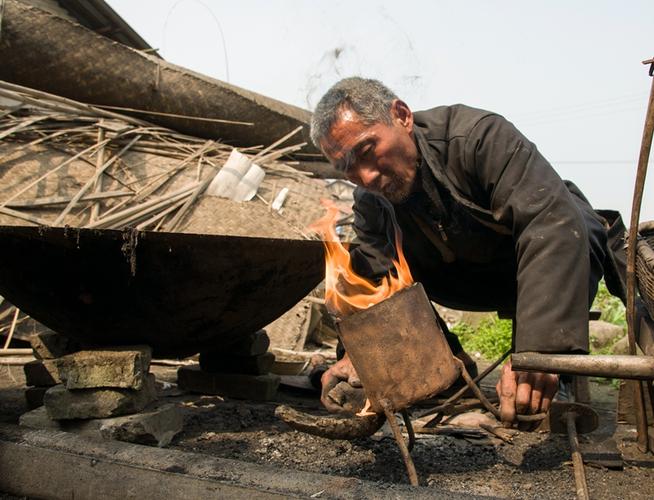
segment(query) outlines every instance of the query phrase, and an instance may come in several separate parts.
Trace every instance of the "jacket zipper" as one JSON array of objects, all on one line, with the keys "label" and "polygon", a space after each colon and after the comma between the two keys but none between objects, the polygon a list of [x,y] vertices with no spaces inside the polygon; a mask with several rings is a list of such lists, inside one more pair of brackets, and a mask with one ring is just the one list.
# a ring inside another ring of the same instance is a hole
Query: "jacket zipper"
[{"label": "jacket zipper", "polygon": [[443,241],[448,241],[448,238],[444,230],[442,223],[439,220],[436,225],[440,235]]}]

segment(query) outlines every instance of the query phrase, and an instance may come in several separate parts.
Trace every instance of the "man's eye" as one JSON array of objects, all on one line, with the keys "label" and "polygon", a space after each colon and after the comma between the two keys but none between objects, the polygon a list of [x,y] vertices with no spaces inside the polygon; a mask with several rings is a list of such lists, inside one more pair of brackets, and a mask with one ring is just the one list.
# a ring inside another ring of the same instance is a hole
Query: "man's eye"
[{"label": "man's eye", "polygon": [[362,158],[366,158],[370,156],[374,149],[375,148],[371,145],[368,145],[361,149],[359,156]]}]

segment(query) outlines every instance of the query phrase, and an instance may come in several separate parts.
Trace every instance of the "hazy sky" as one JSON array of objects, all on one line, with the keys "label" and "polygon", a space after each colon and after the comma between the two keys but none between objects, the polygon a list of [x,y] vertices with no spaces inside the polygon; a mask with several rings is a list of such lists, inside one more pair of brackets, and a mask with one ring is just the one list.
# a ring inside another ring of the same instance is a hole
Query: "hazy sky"
[{"label": "hazy sky", "polygon": [[[561,176],[577,183],[597,208],[619,208],[628,224],[636,167],[651,82],[642,60],[654,57],[654,0],[534,1],[438,1],[238,0],[108,0],[112,7],[168,61],[311,110],[324,91],[341,77],[359,75],[381,79],[415,110],[446,104],[462,103],[499,112],[517,125],[553,164]],[[654,171],[649,175],[640,220],[654,219]]]}]

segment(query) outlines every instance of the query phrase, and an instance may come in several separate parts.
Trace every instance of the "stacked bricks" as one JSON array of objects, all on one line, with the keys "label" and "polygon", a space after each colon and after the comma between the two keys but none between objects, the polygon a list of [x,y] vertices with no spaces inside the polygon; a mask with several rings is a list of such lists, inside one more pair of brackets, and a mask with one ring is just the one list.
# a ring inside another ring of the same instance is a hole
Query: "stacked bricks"
[{"label": "stacked bricks", "polygon": [[146,346],[78,350],[80,346],[53,332],[46,332],[35,337],[32,343],[36,360],[25,365],[26,383],[32,387],[25,391],[29,409],[38,406],[40,395],[49,418],[57,420],[104,418],[137,413],[157,398],[154,376],[149,373],[151,350]]},{"label": "stacked bricks", "polygon": [[77,342],[49,330],[34,335],[30,341],[36,360],[28,363],[24,366],[24,371],[28,388],[25,393],[27,407],[31,410],[43,405],[45,392],[52,387],[63,382],[54,360],[81,349]]},{"label": "stacked bricks", "polygon": [[241,339],[236,343],[220,351],[207,351],[200,353],[199,365],[180,367],[178,371],[178,387],[184,390],[197,393],[226,396],[231,398],[264,401],[273,399],[279,386],[280,378],[276,375],[269,373],[275,359],[274,355],[268,351],[270,343],[269,338],[264,330],[260,330]]}]

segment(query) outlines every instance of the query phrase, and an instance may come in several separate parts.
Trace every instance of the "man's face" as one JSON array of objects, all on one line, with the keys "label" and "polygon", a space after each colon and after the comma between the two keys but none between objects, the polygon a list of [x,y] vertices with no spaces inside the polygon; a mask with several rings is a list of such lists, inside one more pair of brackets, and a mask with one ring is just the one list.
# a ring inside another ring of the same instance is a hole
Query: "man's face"
[{"label": "man's face", "polygon": [[414,189],[416,178],[417,149],[413,139],[413,115],[404,102],[396,100],[391,107],[392,124],[379,123],[368,125],[363,124],[357,114],[345,107],[341,110],[337,121],[321,142],[321,148],[328,159],[338,170],[344,172],[348,180],[371,191],[382,195],[395,204],[403,202]]}]

